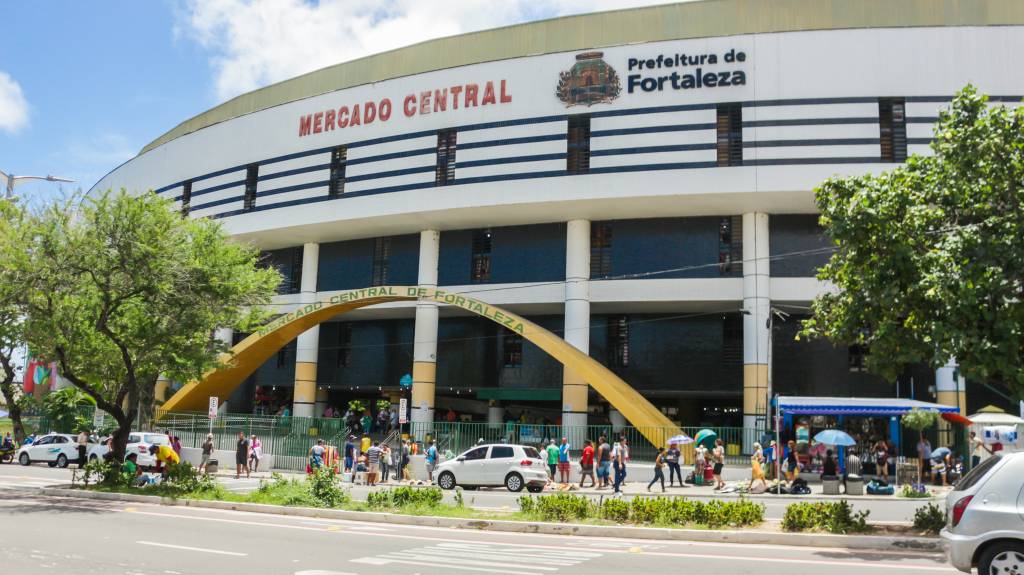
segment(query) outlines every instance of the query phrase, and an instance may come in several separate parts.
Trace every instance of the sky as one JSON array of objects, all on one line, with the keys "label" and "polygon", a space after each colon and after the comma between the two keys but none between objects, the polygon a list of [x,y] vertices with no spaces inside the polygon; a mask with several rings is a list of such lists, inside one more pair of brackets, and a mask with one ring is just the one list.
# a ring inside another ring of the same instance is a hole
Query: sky
[{"label": "sky", "polygon": [[0,170],[17,175],[52,175],[74,179],[74,185],[42,182],[19,184],[15,193],[36,202],[89,187],[111,170],[134,156],[141,148],[181,122],[239,94],[322,67],[438,37],[564,15],[664,3],[660,0],[109,0],[99,1],[62,0],[38,1],[16,0],[4,3],[4,25],[0,33]]}]

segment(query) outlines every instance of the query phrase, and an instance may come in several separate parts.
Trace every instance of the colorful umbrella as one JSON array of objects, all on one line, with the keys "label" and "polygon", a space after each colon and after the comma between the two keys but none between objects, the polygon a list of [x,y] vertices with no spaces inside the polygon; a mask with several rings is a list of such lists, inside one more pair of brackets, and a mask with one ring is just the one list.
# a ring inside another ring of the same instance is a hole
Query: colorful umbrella
[{"label": "colorful umbrella", "polygon": [[670,438],[667,442],[668,445],[676,444],[681,445],[689,444],[695,441],[684,433]]},{"label": "colorful umbrella", "polygon": [[828,445],[841,446],[851,446],[856,445],[856,441],[848,434],[838,429],[828,429],[818,433],[814,438],[817,442]]},{"label": "colorful umbrella", "polygon": [[958,413],[947,412],[949,413],[942,413],[941,417],[943,420],[958,424],[968,426],[973,424],[972,420]]},{"label": "colorful umbrella", "polygon": [[709,448],[714,444],[715,439],[717,439],[717,433],[710,429],[701,429],[696,435],[695,439],[695,443],[702,445],[706,443]]}]

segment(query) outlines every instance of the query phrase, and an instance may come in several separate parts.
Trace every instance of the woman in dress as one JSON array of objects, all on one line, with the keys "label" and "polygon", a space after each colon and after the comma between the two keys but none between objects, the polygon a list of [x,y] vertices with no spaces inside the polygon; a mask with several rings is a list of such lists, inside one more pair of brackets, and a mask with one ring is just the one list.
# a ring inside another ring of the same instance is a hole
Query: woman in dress
[{"label": "woman in dress", "polygon": [[259,462],[262,457],[262,444],[255,434],[251,435],[250,449],[250,470],[254,472],[258,471]]},{"label": "woman in dress", "polygon": [[753,445],[753,453],[751,457],[751,479],[747,490],[752,489],[755,481],[758,479],[767,491],[767,485],[762,466],[764,459],[762,448],[760,444],[755,442]]}]

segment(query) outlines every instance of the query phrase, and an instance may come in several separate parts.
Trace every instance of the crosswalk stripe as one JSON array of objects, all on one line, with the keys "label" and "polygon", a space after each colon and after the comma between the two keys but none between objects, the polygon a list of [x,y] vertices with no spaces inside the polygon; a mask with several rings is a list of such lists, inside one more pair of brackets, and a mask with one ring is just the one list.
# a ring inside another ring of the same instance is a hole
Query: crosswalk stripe
[{"label": "crosswalk stripe", "polygon": [[[532,547],[470,543],[444,542],[431,546],[400,550],[376,556],[353,559],[352,562],[379,565],[391,563],[407,564],[520,575],[543,575],[557,571],[562,567],[572,567],[591,559],[602,557],[601,553],[583,550],[539,549]],[[504,570],[495,567],[503,564]]]},{"label": "crosswalk stripe", "polygon": [[542,568],[548,565],[563,566],[571,566],[576,565],[580,561],[570,561],[524,556],[519,556],[504,554],[454,552],[438,549],[422,549],[415,552],[419,554],[435,557],[440,560],[446,560],[450,558],[483,559],[489,559],[497,561],[506,561],[527,565],[538,564]]},{"label": "crosswalk stripe", "polygon": [[520,571],[508,569],[499,569],[474,566],[473,567],[448,563],[435,563],[423,561],[413,561],[401,559],[388,559],[373,557],[364,558],[351,560],[351,562],[375,565],[385,565],[390,563],[394,563],[421,566],[439,567],[451,569],[466,570],[477,572],[498,573],[513,575],[535,575],[535,571]]}]

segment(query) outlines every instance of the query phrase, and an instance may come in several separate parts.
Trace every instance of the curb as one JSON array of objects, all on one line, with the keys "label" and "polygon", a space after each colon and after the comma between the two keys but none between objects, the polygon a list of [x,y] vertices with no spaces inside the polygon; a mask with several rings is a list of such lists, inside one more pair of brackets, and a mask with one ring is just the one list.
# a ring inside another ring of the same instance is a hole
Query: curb
[{"label": "curb", "polygon": [[376,523],[515,533],[657,540],[686,541],[713,543],[757,544],[858,549],[862,550],[936,552],[944,549],[940,538],[759,532],[609,526],[453,518],[430,516],[416,516],[377,512],[354,511],[203,500],[179,499],[157,496],[83,491],[62,487],[44,487],[39,490],[44,495],[110,501],[117,501],[237,511],[297,517],[321,518]]}]

